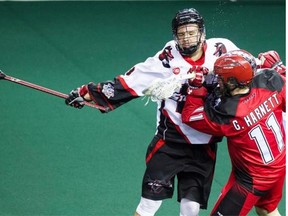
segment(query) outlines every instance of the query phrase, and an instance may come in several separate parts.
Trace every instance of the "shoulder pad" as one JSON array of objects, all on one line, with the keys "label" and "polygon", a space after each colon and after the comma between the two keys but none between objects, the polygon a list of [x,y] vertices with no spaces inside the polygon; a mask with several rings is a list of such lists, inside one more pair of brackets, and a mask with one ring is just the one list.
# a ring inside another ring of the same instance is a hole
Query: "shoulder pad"
[{"label": "shoulder pad", "polygon": [[252,86],[253,87],[260,88],[264,88],[268,89],[272,91],[276,91],[280,92],[284,84],[284,81],[280,74],[276,71],[272,69],[264,69],[260,71],[259,72],[253,79]]}]

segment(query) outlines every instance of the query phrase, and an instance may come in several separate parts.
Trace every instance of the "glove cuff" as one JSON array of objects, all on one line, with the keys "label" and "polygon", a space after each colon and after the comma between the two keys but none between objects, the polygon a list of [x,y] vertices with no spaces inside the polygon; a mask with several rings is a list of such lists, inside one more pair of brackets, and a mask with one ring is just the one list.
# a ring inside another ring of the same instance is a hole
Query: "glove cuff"
[{"label": "glove cuff", "polygon": [[80,96],[83,97],[88,93],[88,86],[86,85],[82,85],[79,89],[78,91]]}]

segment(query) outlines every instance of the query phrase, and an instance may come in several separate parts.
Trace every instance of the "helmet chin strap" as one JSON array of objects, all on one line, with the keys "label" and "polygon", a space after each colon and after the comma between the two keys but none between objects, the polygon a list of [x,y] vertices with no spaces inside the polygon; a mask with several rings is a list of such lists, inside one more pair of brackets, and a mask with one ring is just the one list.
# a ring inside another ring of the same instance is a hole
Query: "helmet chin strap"
[{"label": "helmet chin strap", "polygon": [[180,48],[179,44],[178,47],[178,48],[180,52],[183,56],[189,56],[196,52],[196,51],[198,48],[200,44],[199,42],[195,45],[191,46],[188,48]]}]

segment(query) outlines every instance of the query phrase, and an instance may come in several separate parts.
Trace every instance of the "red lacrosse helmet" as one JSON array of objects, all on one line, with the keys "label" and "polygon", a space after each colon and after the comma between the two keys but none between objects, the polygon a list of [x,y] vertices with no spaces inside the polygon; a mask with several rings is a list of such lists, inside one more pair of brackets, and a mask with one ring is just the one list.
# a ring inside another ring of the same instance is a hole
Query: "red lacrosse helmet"
[{"label": "red lacrosse helmet", "polygon": [[254,57],[249,53],[246,51],[242,50],[238,50],[236,51],[232,51],[224,54],[216,60],[215,64],[214,65],[214,73],[218,75],[223,81],[224,85],[225,84],[230,81],[235,82],[236,81],[238,85],[245,85],[249,84],[254,76],[255,72],[256,64]]}]

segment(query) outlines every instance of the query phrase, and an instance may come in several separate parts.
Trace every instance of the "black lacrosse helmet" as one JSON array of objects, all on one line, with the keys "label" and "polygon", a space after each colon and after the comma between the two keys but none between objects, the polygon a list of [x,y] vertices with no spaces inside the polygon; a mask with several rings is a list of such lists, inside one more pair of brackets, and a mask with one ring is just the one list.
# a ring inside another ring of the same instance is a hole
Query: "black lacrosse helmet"
[{"label": "black lacrosse helmet", "polygon": [[204,21],[202,17],[196,9],[192,8],[187,8],[189,9],[185,9],[178,11],[178,12],[175,16],[172,21],[172,31],[174,39],[178,44],[177,34],[177,30],[179,26],[190,24],[197,24],[201,35],[200,34],[199,40],[196,45],[193,45],[188,48],[182,48],[177,44],[178,49],[181,54],[185,56],[186,55],[190,55],[194,53],[198,48],[201,42],[201,37],[204,32],[205,35],[205,28]]}]

